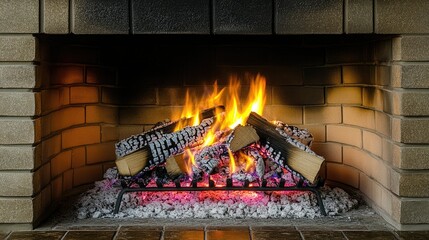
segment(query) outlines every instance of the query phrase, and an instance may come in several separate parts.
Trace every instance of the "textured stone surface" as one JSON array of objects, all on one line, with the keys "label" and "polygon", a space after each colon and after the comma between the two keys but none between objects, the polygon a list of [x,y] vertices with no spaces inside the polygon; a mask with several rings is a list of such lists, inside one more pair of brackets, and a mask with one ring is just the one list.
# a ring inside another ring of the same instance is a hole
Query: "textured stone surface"
[{"label": "textured stone surface", "polygon": [[224,0],[215,0],[214,2],[213,19],[213,32],[216,34],[272,34],[272,1],[258,0],[238,0],[234,1]]},{"label": "textured stone surface", "polygon": [[122,228],[121,227],[121,231],[119,231],[116,238],[114,239],[121,240],[137,240],[141,239],[154,240],[159,240],[161,235],[161,232],[159,231],[147,230],[138,230],[134,229],[130,230],[122,230]]},{"label": "textured stone surface", "polygon": [[[333,0],[322,1],[312,0],[294,1],[296,0],[277,0],[276,2],[275,15],[275,24],[276,22],[275,31],[279,34],[318,34],[316,33],[324,34],[343,33],[343,1]],[[321,8],[325,11],[320,11]]]},{"label": "textured stone surface", "polygon": [[381,33],[386,34],[391,33],[395,34],[408,33],[429,33],[429,19],[426,14],[429,10],[429,2],[425,0],[414,0],[410,1],[392,0],[375,0],[376,8],[376,12],[375,27],[376,33]]},{"label": "textured stone surface", "polygon": [[0,196],[31,196],[33,193],[33,175],[30,171],[24,172],[15,172],[10,171],[6,172],[2,172],[0,175]]},{"label": "textured stone surface", "polygon": [[[286,230],[280,231],[267,231],[259,230],[257,231],[252,231],[251,235],[251,239],[254,240],[261,240],[280,239],[297,240],[301,240],[300,232],[296,231],[284,231]],[[244,238],[244,237],[241,239],[250,239],[248,238]]]},{"label": "textured stone surface", "polygon": [[0,88],[31,88],[36,86],[36,67],[31,65],[0,65]]},{"label": "textured stone surface", "polygon": [[394,234],[392,232],[386,231],[373,232],[369,231],[346,231],[344,233],[347,238],[347,239],[352,240],[371,239],[384,239],[389,240],[387,239],[395,240],[396,238]]},{"label": "textured stone surface", "polygon": [[429,36],[421,35],[423,36],[412,36],[402,35],[402,36],[393,40],[393,47],[392,51],[394,60],[413,61],[429,61]]},{"label": "textured stone surface", "polygon": [[238,240],[248,240],[250,239],[250,235],[249,231],[245,228],[232,230],[227,228],[226,230],[220,230],[222,229],[215,230],[211,230],[207,231],[206,239],[209,240],[233,240],[231,239]]},{"label": "textured stone surface", "polygon": [[345,31],[347,33],[373,33],[373,0],[347,0],[346,8],[346,12]]},{"label": "textured stone surface", "polygon": [[407,64],[408,65],[392,65],[392,87],[413,88],[429,88],[429,65],[425,64],[415,64],[411,65]]},{"label": "textured stone surface", "polygon": [[4,119],[0,120],[0,144],[23,144],[34,143],[36,137],[35,122],[29,119],[27,120],[8,120]]},{"label": "textured stone surface", "polygon": [[104,0],[102,5],[99,1],[93,0],[72,0],[74,11],[72,32],[78,34],[129,34],[129,15],[128,0]]},{"label": "textured stone surface", "polygon": [[9,0],[0,0],[0,33],[39,33],[39,0],[23,0],[19,1]]},{"label": "textured stone surface", "polygon": [[210,33],[210,15],[209,10],[210,8],[208,0],[200,0],[180,1],[180,2],[173,0],[136,0],[132,1],[133,31],[135,33],[181,33],[206,34]]},{"label": "textured stone surface", "polygon": [[31,197],[26,198],[0,198],[0,214],[2,223],[31,223],[33,219],[33,201]]},{"label": "textured stone surface", "polygon": [[36,97],[35,93],[29,92],[0,92],[0,102],[2,103],[0,106],[0,111],[1,115],[6,116],[32,116],[37,114],[36,109]]},{"label": "textured stone surface", "polygon": [[429,138],[426,136],[429,136],[429,128],[426,127],[429,125],[429,120],[426,118],[392,118],[392,140],[399,142],[406,143],[429,143]]},{"label": "textured stone surface", "polygon": [[429,197],[429,188],[427,188],[429,181],[429,173],[422,173],[404,172],[400,173],[394,172],[391,179],[391,188],[394,193],[402,197]]},{"label": "textured stone surface", "polygon": [[115,232],[113,231],[103,231],[90,230],[86,231],[70,231],[61,239],[68,240],[78,240],[85,239],[104,240],[110,240],[114,238]]},{"label": "textured stone surface", "polygon": [[36,49],[35,38],[30,35],[11,35],[9,36],[0,36],[0,52],[3,54],[0,54],[0,61],[33,61],[35,58]]},{"label": "textured stone surface", "polygon": [[400,222],[404,224],[414,224],[425,223],[429,222],[429,204],[428,204],[426,199],[422,198],[422,199],[413,198],[415,199],[404,199],[401,201],[400,208],[401,212],[400,213]]},{"label": "textured stone surface", "polygon": [[424,145],[420,146],[418,145],[414,145],[394,144],[392,149],[393,153],[393,163],[396,167],[404,169],[429,169],[429,145]]},{"label": "textured stone surface", "polygon": [[0,170],[32,170],[36,163],[36,148],[29,145],[27,146],[0,146]]},{"label": "textured stone surface", "polygon": [[43,0],[43,19],[44,19],[42,32],[52,34],[63,34],[69,32],[69,0]]},{"label": "textured stone surface", "polygon": [[389,102],[390,102],[391,109],[385,109],[386,111],[396,115],[409,116],[429,116],[429,90],[413,90],[397,91],[393,91],[389,94],[391,98]]},{"label": "textured stone surface", "polygon": [[180,240],[184,239],[191,240],[204,240],[204,231],[202,230],[179,230],[175,231],[165,231],[164,234],[164,240]]}]

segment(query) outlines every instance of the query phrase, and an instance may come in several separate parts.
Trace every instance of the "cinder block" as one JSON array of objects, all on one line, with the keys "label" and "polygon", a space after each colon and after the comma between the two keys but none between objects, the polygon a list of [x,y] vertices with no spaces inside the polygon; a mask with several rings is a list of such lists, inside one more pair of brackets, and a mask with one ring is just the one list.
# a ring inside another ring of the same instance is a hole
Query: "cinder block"
[{"label": "cinder block", "polygon": [[36,67],[32,65],[0,65],[0,88],[32,88],[36,86]]},{"label": "cinder block", "polygon": [[272,104],[275,105],[317,105],[324,104],[324,91],[323,87],[308,87],[286,86],[281,86],[273,88],[272,99]]},{"label": "cinder block", "polygon": [[36,147],[32,147],[31,145],[26,145],[22,146],[0,146],[0,170],[32,170],[36,165],[41,163],[36,163]]},{"label": "cinder block", "polygon": [[49,121],[51,131],[55,132],[56,131],[65,129],[75,125],[85,124],[85,111],[84,107],[67,107],[69,108],[64,108],[58,111],[54,112],[49,116],[50,122]]},{"label": "cinder block", "polygon": [[364,149],[374,154],[379,157],[382,157],[382,138],[378,135],[372,132],[364,131],[363,132],[363,149]]},{"label": "cinder block", "polygon": [[395,90],[390,92],[390,109],[384,109],[391,113],[396,115],[409,116],[429,116],[429,90],[424,90],[418,89],[420,90],[407,90],[397,91]]},{"label": "cinder block", "polygon": [[22,0],[20,1],[0,1],[0,33],[39,33],[39,0]]},{"label": "cinder block", "polygon": [[326,143],[314,142],[311,147],[311,149],[319,155],[323,157],[324,157],[327,162],[342,163],[342,146],[341,144],[333,143]]},{"label": "cinder block", "polygon": [[392,191],[396,194],[402,197],[429,197],[429,190],[427,186],[429,182],[429,174],[422,172],[402,172],[400,173],[393,170],[392,169],[391,187]]},{"label": "cinder block", "polygon": [[417,145],[395,144],[392,143],[393,159],[393,165],[398,168],[405,169],[412,169],[416,170],[425,169],[429,169],[429,145]]},{"label": "cinder block", "polygon": [[[0,52],[2,53],[0,56],[0,61],[32,61],[35,59],[36,49],[35,37],[31,35],[8,35],[6,36],[0,36]],[[1,17],[5,15],[0,15]]]},{"label": "cinder block", "polygon": [[68,170],[71,169],[72,165],[72,151],[70,150],[68,151],[64,151],[54,157],[51,161],[51,177],[54,178]]},{"label": "cinder block", "polygon": [[71,87],[70,90],[70,103],[74,104],[75,103],[95,103],[99,102],[99,89],[96,87],[77,86],[79,87]]},{"label": "cinder block", "polygon": [[383,111],[385,107],[384,101],[385,97],[387,94],[386,92],[380,89],[371,87],[365,87],[367,88],[363,88],[363,106],[376,109],[376,110]]},{"label": "cinder block", "polygon": [[75,187],[86,184],[91,184],[102,179],[103,174],[103,170],[102,165],[89,165],[91,166],[86,166],[79,168],[74,169],[74,177],[73,175],[74,181],[74,187]]},{"label": "cinder block", "polygon": [[426,224],[429,220],[429,205],[427,199],[423,198],[417,198],[407,199],[402,198],[397,201],[399,201],[400,213],[400,217],[399,222],[402,224]]},{"label": "cinder block", "polygon": [[[288,0],[277,0],[275,8],[275,30],[277,34],[322,34],[343,33],[343,2],[334,0],[323,1],[323,2],[311,0],[300,1]],[[324,9],[324,11],[320,11],[320,9]],[[313,20],[318,19],[318,22]]]},{"label": "cinder block", "polygon": [[413,35],[404,35],[393,39],[393,60],[412,61],[429,61],[429,36],[421,35],[411,36]]},{"label": "cinder block", "polygon": [[52,137],[43,141],[42,142],[42,156],[43,162],[47,161],[49,158],[58,153],[61,151],[61,135],[56,135]]},{"label": "cinder block", "polygon": [[347,0],[346,10],[345,8],[347,18],[345,22],[345,33],[373,33],[373,16],[374,12],[373,7],[373,0]]},{"label": "cinder block", "polygon": [[403,88],[429,88],[429,65],[425,64],[408,64],[406,65],[392,65],[392,87]]},{"label": "cinder block", "polygon": [[340,143],[347,144],[358,147],[362,147],[362,134],[361,129],[349,126],[335,125],[327,125],[327,141],[330,141]]},{"label": "cinder block", "polygon": [[426,136],[429,136],[429,128],[426,126],[429,126],[429,119],[425,118],[398,118],[394,117],[396,118],[392,118],[392,140],[397,142],[408,143],[429,143],[429,138]]},{"label": "cinder block", "polygon": [[322,124],[335,123],[341,123],[342,119],[341,106],[319,106],[309,107],[305,106],[304,109],[304,123],[307,124],[314,124],[318,123]]},{"label": "cinder block", "polygon": [[2,119],[4,120],[0,120],[0,144],[33,144],[36,140],[36,125],[34,120],[27,119],[13,120],[7,120],[7,118]]},{"label": "cinder block", "polygon": [[83,147],[73,148],[71,154],[72,168],[75,168],[84,166],[86,162],[86,148],[84,145]]},{"label": "cinder block", "polygon": [[69,84],[82,83],[84,82],[84,68],[81,66],[65,65],[67,66],[52,66],[50,70],[50,84],[55,85]]},{"label": "cinder block", "polygon": [[87,159],[86,162],[88,164],[102,163],[103,162],[114,161],[116,158],[114,142],[106,142],[108,143],[103,143],[94,145],[90,145],[86,146]]},{"label": "cinder block", "polygon": [[273,7],[271,1],[257,0],[246,1],[240,0],[235,1],[223,0],[214,0],[213,15],[214,21],[213,32],[216,34],[271,34],[272,32]]},{"label": "cinder block", "polygon": [[376,4],[375,32],[385,34],[404,34],[415,33],[420,34],[425,33],[429,33],[429,19],[427,19],[427,9],[429,9],[429,2],[422,0],[405,1],[397,0],[376,0],[375,4]]},{"label": "cinder block", "polygon": [[74,0],[73,2],[74,16],[72,16],[72,32],[78,34],[129,34],[129,8],[127,0],[104,0],[102,5],[97,1]]},{"label": "cinder block", "polygon": [[117,141],[119,138],[119,133],[118,128],[119,127],[115,126],[102,125],[101,128],[101,140],[102,142]]},{"label": "cinder block", "polygon": [[98,126],[86,126],[84,127],[79,127],[66,130],[62,132],[62,149],[65,149],[73,147],[78,146],[89,144],[99,143],[100,141],[100,127]]},{"label": "cinder block", "polygon": [[33,199],[32,197],[20,197],[16,198],[0,198],[0,214],[2,217],[2,223],[8,223],[12,224],[21,223],[32,223],[34,215],[33,214],[34,210]]},{"label": "cinder block", "polygon": [[42,26],[44,26],[42,30],[44,33],[55,34],[64,34],[69,32],[69,0],[43,0],[43,7],[42,11],[44,21]]},{"label": "cinder block", "polygon": [[326,88],[326,102],[329,104],[333,104],[362,104],[362,88],[360,87],[330,87]]},{"label": "cinder block", "polygon": [[359,186],[359,174],[358,170],[352,167],[346,165],[333,163],[327,163],[327,177],[330,181],[331,180],[346,184],[356,188],[360,187]]},{"label": "cinder block", "polygon": [[179,119],[182,108],[180,107],[173,107],[168,106],[164,107],[126,107],[119,109],[119,124],[155,124],[166,119],[176,120]]},{"label": "cinder block", "polygon": [[86,123],[111,123],[113,124],[118,123],[119,116],[118,113],[118,108],[116,107],[104,106],[86,106]]},{"label": "cinder block", "polygon": [[7,172],[2,172],[0,175],[0,196],[4,196],[13,197],[11,196],[20,197],[28,197],[32,196],[33,192],[33,173],[29,171],[9,171]]},{"label": "cinder block", "polygon": [[389,115],[383,112],[375,111],[375,130],[379,133],[383,134],[384,136],[389,137],[391,136],[391,120]]},{"label": "cinder block", "polygon": [[210,2],[205,0],[195,0],[178,3],[176,0],[165,0],[161,1],[155,0],[141,0],[139,1],[132,1],[133,29],[134,33],[162,33],[205,34],[210,33]]},{"label": "cinder block", "polygon": [[264,107],[264,110],[263,115],[266,119],[271,120],[278,120],[284,122],[288,124],[303,124],[303,112],[302,107],[293,106],[277,105],[268,105]]},{"label": "cinder block", "polygon": [[341,82],[341,67],[337,66],[333,66],[335,67],[326,67],[308,68],[304,68],[304,84],[307,85],[333,85],[340,84]]},{"label": "cinder block", "polygon": [[372,75],[373,71],[375,71],[373,66],[361,65],[347,65],[342,67],[342,80],[344,84],[374,84],[375,80],[373,76]]},{"label": "cinder block", "polygon": [[365,128],[371,129],[375,129],[375,111],[358,107],[343,107],[343,123],[348,124]]}]

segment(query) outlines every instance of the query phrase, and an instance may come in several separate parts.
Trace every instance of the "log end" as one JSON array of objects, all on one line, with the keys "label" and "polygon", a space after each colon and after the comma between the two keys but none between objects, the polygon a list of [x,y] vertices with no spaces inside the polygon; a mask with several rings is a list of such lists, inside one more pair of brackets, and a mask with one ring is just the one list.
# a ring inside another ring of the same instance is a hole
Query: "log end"
[{"label": "log end", "polygon": [[149,154],[150,154],[147,150],[143,149],[144,150],[137,151],[123,157],[119,158],[115,161],[119,174],[125,176],[132,176],[136,174],[142,170],[147,164],[149,158]]}]

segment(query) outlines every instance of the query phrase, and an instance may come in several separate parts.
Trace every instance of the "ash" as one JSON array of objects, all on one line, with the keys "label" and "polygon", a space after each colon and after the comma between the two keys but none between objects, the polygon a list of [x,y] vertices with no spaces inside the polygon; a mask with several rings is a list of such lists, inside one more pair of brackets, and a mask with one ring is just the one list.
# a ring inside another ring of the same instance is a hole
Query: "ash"
[{"label": "ash", "polygon": [[[236,191],[169,192],[137,192],[124,194],[119,214],[113,214],[114,205],[121,188],[118,181],[118,176],[116,168],[111,168],[106,171],[103,180],[95,182],[94,187],[82,194],[75,205],[78,219],[93,218],[160,218],[181,219],[186,218],[209,219],[234,219],[299,218],[313,218],[322,217],[315,195],[310,192],[296,191],[276,191],[270,192]],[[341,188],[324,186],[320,190],[325,209],[329,216],[339,215],[357,207],[359,201],[353,198]]]}]

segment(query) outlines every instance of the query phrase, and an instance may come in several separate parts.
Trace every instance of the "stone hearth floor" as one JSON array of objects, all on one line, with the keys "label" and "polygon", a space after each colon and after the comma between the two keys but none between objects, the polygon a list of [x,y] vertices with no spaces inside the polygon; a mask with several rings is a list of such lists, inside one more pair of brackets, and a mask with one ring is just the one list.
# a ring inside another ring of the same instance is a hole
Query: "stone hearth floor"
[{"label": "stone hearth floor", "polygon": [[0,233],[0,239],[62,239],[66,240],[73,239],[83,239],[98,240],[111,239],[115,240],[130,239],[159,240],[260,240],[288,239],[292,240],[297,239],[327,239],[331,240],[342,239],[429,239],[429,231],[397,231],[370,208],[364,204],[359,207],[339,216],[333,216],[311,219],[252,219],[141,219],[87,219],[79,220],[64,213],[54,215],[51,219],[34,230],[30,231],[16,231],[5,233]]}]

